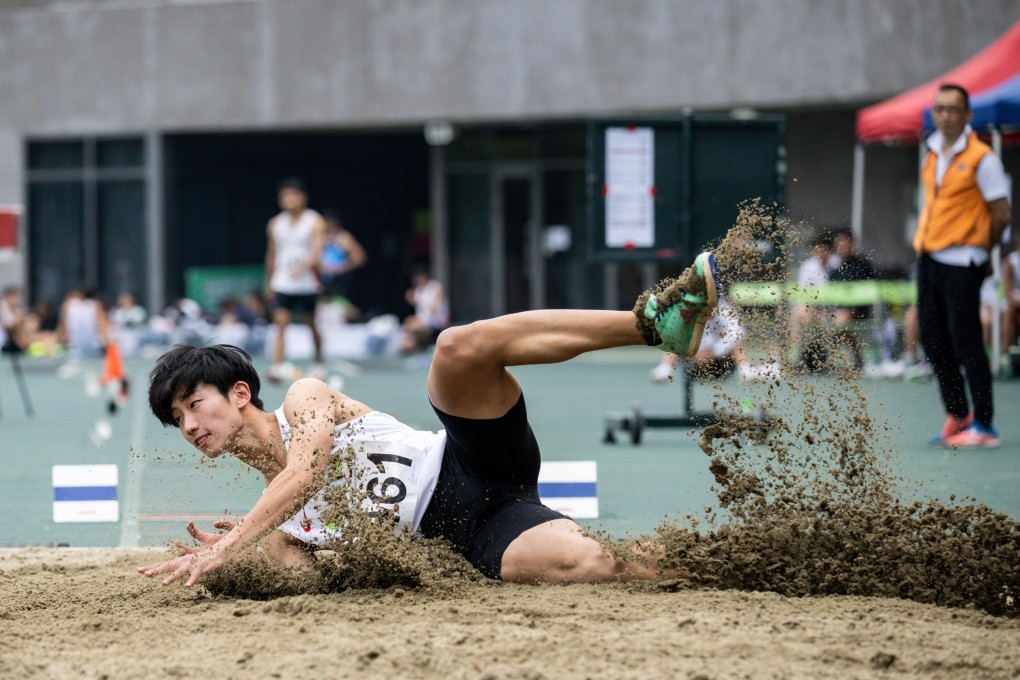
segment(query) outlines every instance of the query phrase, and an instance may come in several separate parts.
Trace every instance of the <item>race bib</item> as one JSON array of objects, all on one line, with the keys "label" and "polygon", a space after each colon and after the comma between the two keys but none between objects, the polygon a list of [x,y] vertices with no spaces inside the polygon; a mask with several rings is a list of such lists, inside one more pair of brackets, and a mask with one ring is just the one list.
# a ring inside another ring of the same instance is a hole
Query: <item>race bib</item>
[{"label": "race bib", "polygon": [[361,502],[361,509],[372,515],[377,514],[381,508],[395,513],[400,528],[409,527],[419,500],[420,484],[424,458],[428,452],[402,443],[382,440],[356,440],[350,444],[355,450],[355,474],[354,485],[366,495]]}]

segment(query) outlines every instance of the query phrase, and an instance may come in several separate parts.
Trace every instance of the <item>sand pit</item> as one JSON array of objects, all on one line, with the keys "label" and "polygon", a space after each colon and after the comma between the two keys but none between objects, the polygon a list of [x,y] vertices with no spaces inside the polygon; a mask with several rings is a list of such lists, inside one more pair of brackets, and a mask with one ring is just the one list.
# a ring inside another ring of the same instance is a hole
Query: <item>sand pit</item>
[{"label": "sand pit", "polygon": [[1020,622],[966,609],[947,609],[900,600],[854,597],[785,598],[774,594],[677,588],[676,582],[622,586],[530,587],[480,580],[448,588],[357,590],[325,595],[300,595],[261,601],[213,597],[203,588],[163,587],[134,573],[133,567],[165,554],[159,551],[100,549],[19,549],[0,552],[0,678],[304,677],[483,678],[728,678],[845,677],[1004,678],[1020,675]]}]

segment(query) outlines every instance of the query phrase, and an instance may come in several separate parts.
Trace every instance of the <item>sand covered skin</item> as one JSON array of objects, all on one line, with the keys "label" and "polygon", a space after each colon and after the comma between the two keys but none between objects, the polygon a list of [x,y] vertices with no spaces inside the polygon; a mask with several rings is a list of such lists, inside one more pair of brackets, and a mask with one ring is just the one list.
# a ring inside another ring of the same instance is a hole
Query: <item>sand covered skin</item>
[{"label": "sand covered skin", "polygon": [[[328,520],[342,526],[349,541],[318,553],[314,570],[296,575],[268,569],[260,562],[239,563],[206,577],[197,589],[165,588],[136,574],[133,567],[165,558],[165,553],[100,550],[28,550],[0,553],[0,677],[133,677],[210,675],[228,677],[357,676],[507,678],[600,677],[885,677],[1016,677],[1020,672],[1018,593],[1020,589],[1020,525],[1009,517],[973,503],[899,502],[905,482],[894,472],[882,433],[889,425],[871,420],[842,336],[822,328],[817,339],[825,350],[826,378],[802,374],[787,342],[785,306],[741,309],[749,347],[780,367],[780,377],[754,384],[751,398],[718,385],[713,406],[721,421],[697,434],[719,500],[701,516],[672,519],[640,542],[664,547],[667,564],[691,573],[691,579],[629,585],[552,587],[512,586],[483,578],[440,541],[404,541],[384,517],[371,520],[357,509],[364,497],[334,489]],[[759,203],[746,204],[726,238],[714,246],[726,286],[736,280],[782,281],[797,232]],[[626,555],[628,546],[604,536],[605,545]]]}]

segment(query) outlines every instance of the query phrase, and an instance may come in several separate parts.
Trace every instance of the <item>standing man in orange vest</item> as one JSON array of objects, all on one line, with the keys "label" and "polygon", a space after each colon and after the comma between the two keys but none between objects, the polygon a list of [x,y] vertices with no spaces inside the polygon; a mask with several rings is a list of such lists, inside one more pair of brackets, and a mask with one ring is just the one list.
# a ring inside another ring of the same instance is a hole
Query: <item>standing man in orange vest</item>
[{"label": "standing man in orange vest", "polygon": [[[999,446],[999,436],[992,425],[993,409],[991,371],[983,343],[979,316],[981,284],[987,274],[990,248],[998,243],[1011,217],[1008,198],[1009,187],[1001,161],[988,146],[980,141],[968,123],[972,118],[967,91],[956,84],[942,84],[934,99],[933,118],[937,131],[927,139],[929,150],[921,172],[926,199],[913,245],[918,253],[918,304],[921,341],[936,374],[947,417],[941,432],[932,439],[931,444],[973,448]],[[974,411],[969,410],[961,367],[964,369]]]}]

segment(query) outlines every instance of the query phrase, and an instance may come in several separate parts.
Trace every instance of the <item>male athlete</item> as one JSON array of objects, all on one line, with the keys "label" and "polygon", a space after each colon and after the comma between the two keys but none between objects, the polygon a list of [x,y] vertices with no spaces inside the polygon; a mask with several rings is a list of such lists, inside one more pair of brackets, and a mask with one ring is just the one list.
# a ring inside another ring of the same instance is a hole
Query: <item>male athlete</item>
[{"label": "male athlete", "polygon": [[308,208],[308,193],[302,180],[291,178],[281,182],[278,188],[278,202],[281,212],[267,223],[267,249],[265,258],[266,284],[266,296],[271,305],[276,334],[273,347],[273,363],[266,376],[273,382],[280,382],[292,376],[294,371],[285,362],[285,331],[295,315],[311,329],[315,353],[311,377],[325,378],[325,370],[322,364],[322,347],[314,316],[320,285],[317,270],[325,241],[325,221],[319,213]]},{"label": "male athlete", "polygon": [[[218,522],[225,534],[210,534],[187,527],[200,546],[182,548],[179,558],[137,569],[146,576],[163,575],[164,586],[185,577],[187,586],[242,555],[257,553],[277,566],[302,567],[311,564],[310,548],[341,536],[320,518],[329,485],[356,485],[377,505],[392,510],[399,525],[414,535],[445,538],[483,574],[509,582],[532,583],[592,582],[656,578],[661,574],[654,554],[634,562],[614,557],[572,520],[542,505],[536,492],[541,453],[528,421],[521,386],[507,369],[511,366],[563,362],[587,351],[645,343],[686,357],[696,353],[705,323],[715,307],[720,289],[714,255],[702,252],[684,277],[643,296],[634,311],[539,310],[513,314],[449,329],[440,333],[427,381],[428,397],[445,429],[437,433],[417,431],[315,379],[298,380],[289,388],[282,406],[273,413],[262,410],[258,376],[245,352],[227,345],[204,347],[178,346],[161,357],[150,375],[149,406],[162,423],[178,427],[185,439],[211,459],[228,452],[265,475],[266,490],[252,509],[239,523]],[[337,454],[353,453],[353,472],[338,471]]]}]

